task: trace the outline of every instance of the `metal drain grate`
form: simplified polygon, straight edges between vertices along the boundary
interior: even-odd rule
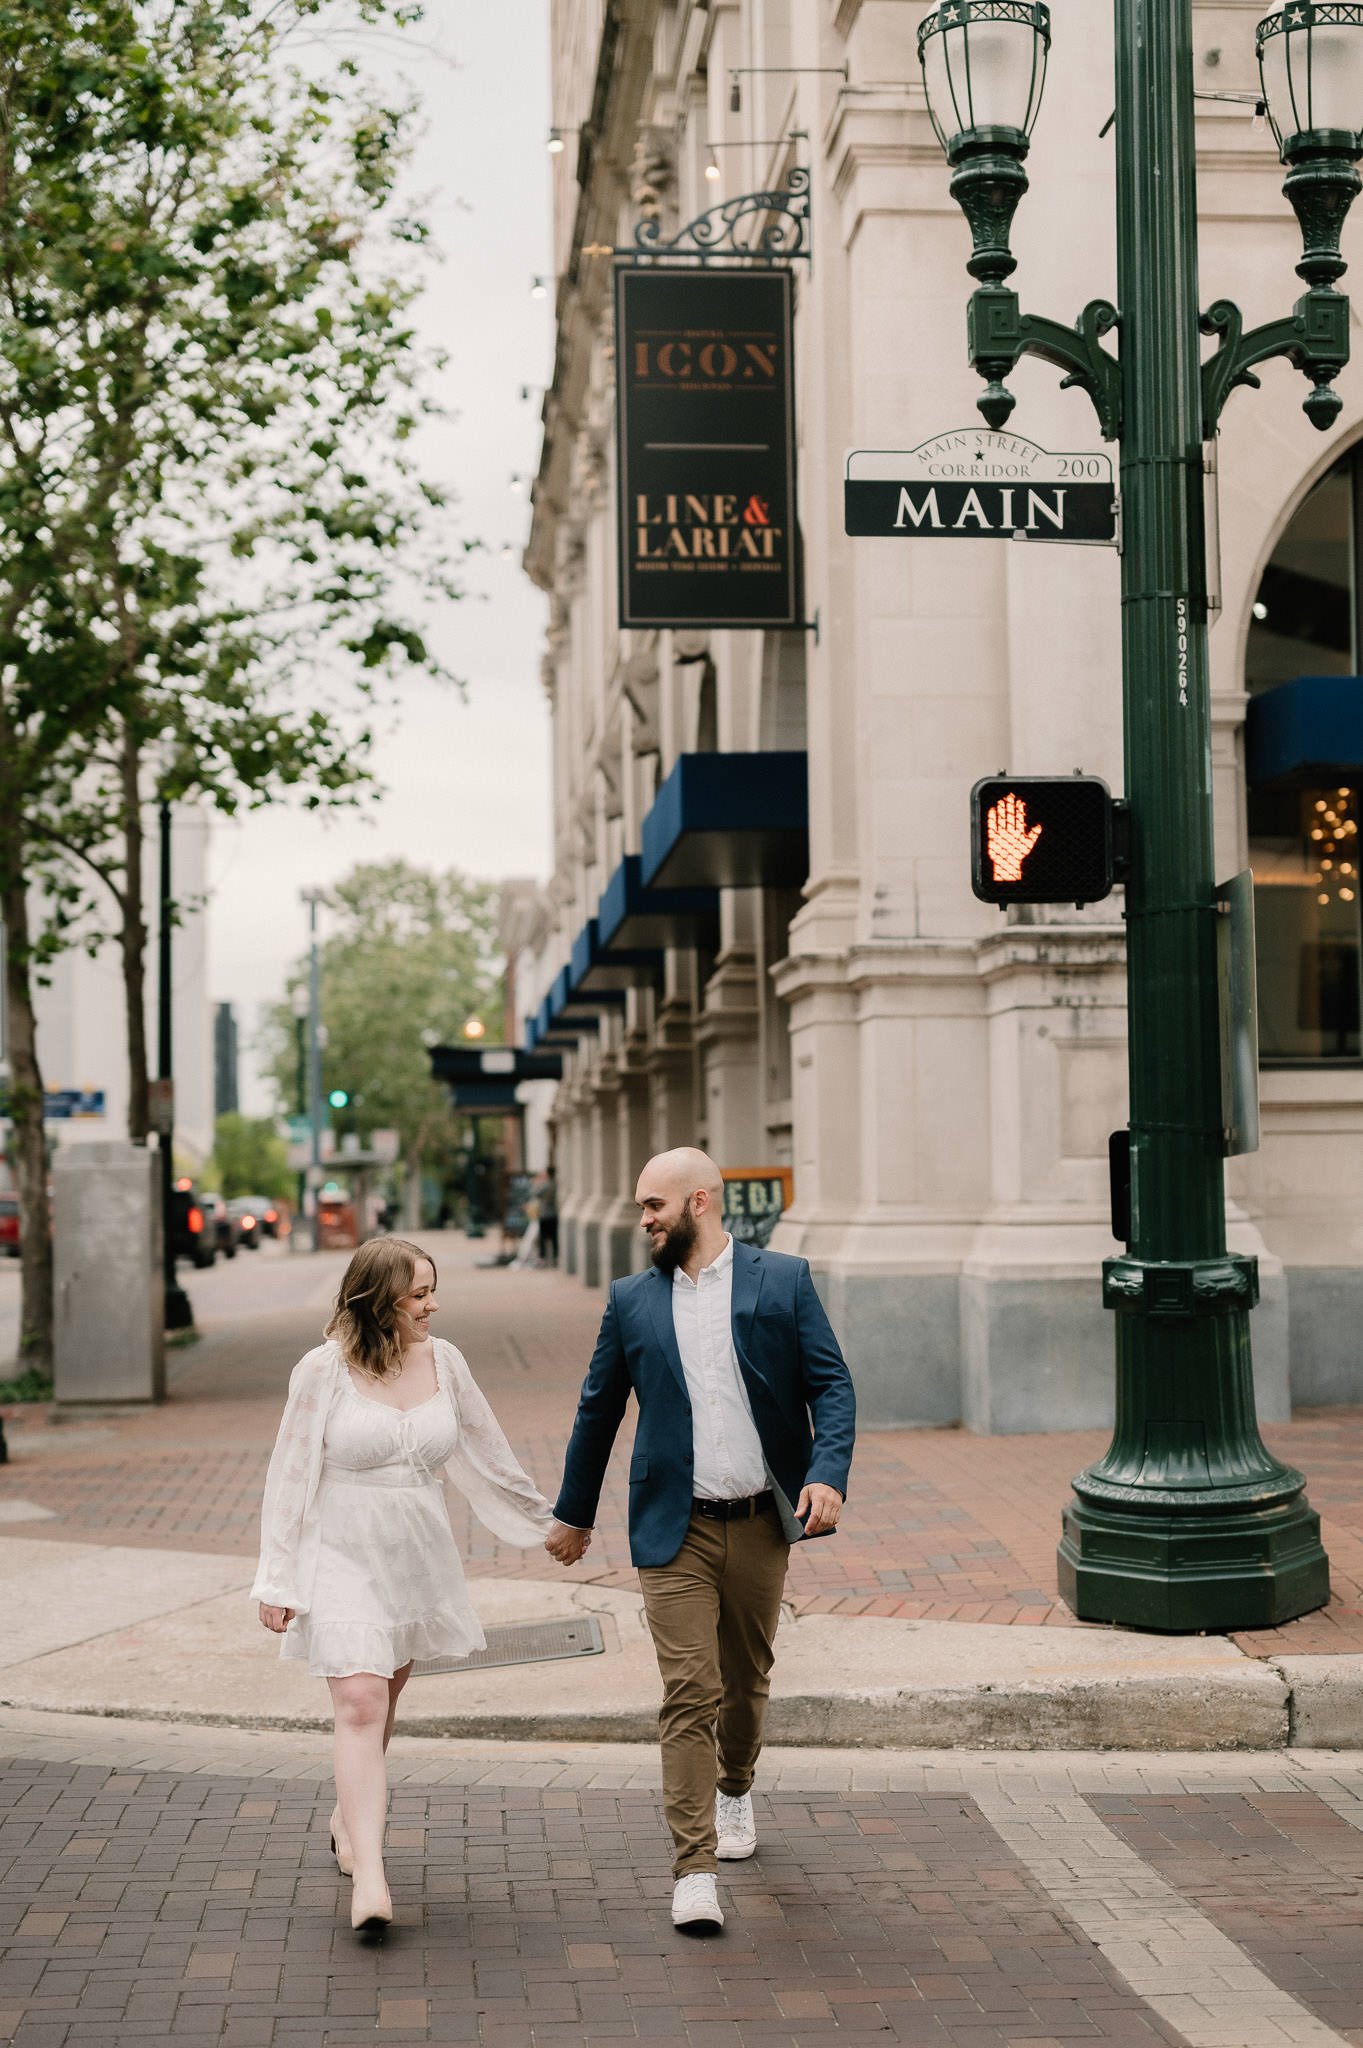
[[[604,1653],[605,1646],[600,1625],[596,1618],[588,1617],[570,1621],[557,1621],[487,1628],[485,1648],[462,1658],[446,1657],[415,1661],[412,1676],[444,1674],[565,1659]]]

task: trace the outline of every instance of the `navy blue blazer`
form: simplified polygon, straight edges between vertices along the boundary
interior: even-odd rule
[[[613,1282],[570,1439],[555,1516],[570,1527],[592,1527],[608,1462],[631,1390],[638,1400],[639,1416],[629,1475],[629,1529],[632,1561],[638,1566],[666,1565],[676,1556],[688,1531],[693,1499],[693,1439],[690,1402],[673,1324],[671,1279],[655,1267]],[[846,1496],[855,1425],[855,1399],[851,1378],[804,1259],[734,1241],[732,1322],[735,1350],[786,1535],[794,1542],[804,1533],[792,1510],[805,1483],[825,1483]]]

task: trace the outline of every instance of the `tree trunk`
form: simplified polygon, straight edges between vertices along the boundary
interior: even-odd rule
[[[407,1161],[405,1171],[403,1228],[410,1232],[420,1232],[422,1219],[421,1213],[423,1178],[423,1162],[420,1152],[413,1152]]]
[[[129,725],[125,725],[121,764],[124,856],[124,886],[121,894],[118,938],[122,959],[128,1067],[128,1132],[131,1143],[145,1145],[150,1122],[146,1017],[146,952],[148,935],[144,911],[144,856],[145,834],[141,801],[139,748]]]
[[[26,892],[21,878],[22,850],[12,826],[2,835],[9,842],[0,854],[0,872],[7,878],[0,890],[0,912],[5,926],[5,977],[8,1020],[12,1162],[20,1209],[21,1311],[17,1365],[20,1372],[32,1369],[49,1378],[53,1368],[53,1260],[42,1076],[37,1055],[30,969],[30,935]]]

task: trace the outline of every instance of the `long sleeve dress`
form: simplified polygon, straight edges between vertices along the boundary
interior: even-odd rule
[[[265,1482],[260,1562],[251,1597],[296,1611],[279,1648],[282,1659],[305,1661],[314,1676],[343,1676],[363,1672],[391,1676],[411,1659],[466,1654],[484,1646],[483,1630],[470,1603],[444,1494],[446,1484],[458,1488],[494,1535],[524,1548],[543,1542],[553,1519],[550,1505],[522,1469],[460,1352],[445,1340],[433,1339],[438,1392],[405,1414],[358,1391],[334,1341],[309,1352],[292,1371],[288,1399]]]

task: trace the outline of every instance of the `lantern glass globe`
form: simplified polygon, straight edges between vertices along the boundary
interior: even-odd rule
[[[940,142],[950,156],[962,139],[983,130],[1004,131],[1028,139],[1040,109],[1050,42],[1050,9],[1039,0],[940,0],[919,28],[919,54],[930,115]]]
[[[1287,0],[1283,6],[1259,22],[1256,37],[1264,102],[1281,154],[1289,156],[1304,137],[1322,135],[1363,136],[1363,5],[1315,0]]]

